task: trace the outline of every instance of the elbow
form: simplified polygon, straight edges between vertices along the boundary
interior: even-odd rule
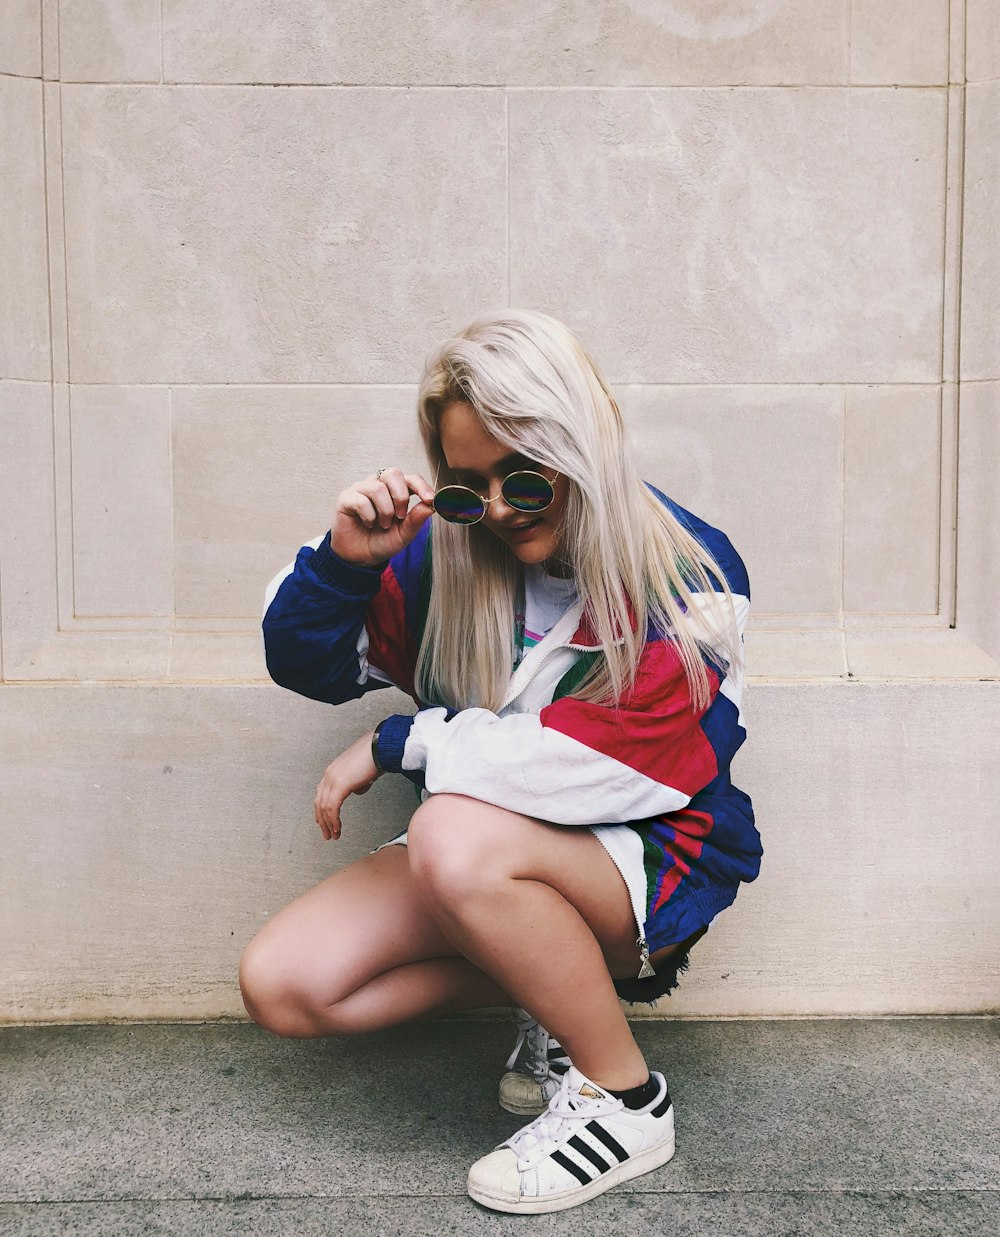
[[[265,664],[269,677],[279,686],[303,694],[310,694],[303,690],[305,684],[313,679],[314,675],[306,664],[303,655],[304,650],[288,640],[286,632],[269,631],[269,625],[265,622],[263,626]]]
[[[308,670],[314,669],[315,651],[289,632],[288,627],[277,620],[270,620],[265,616],[262,625],[264,655],[266,668],[269,676],[279,686],[301,693],[303,681],[312,677]]]
[[[310,699],[329,704],[336,705],[358,697],[363,694],[364,689],[346,677],[334,675],[313,663],[306,664],[294,663],[265,651],[265,661],[269,676],[277,685]]]
[[[265,663],[268,674],[272,681],[277,685],[292,691],[301,692],[301,688],[298,678],[290,666],[281,660],[273,657],[265,650]]]

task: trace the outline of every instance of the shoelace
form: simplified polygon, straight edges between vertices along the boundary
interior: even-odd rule
[[[548,1073],[548,1052],[549,1034],[526,1010],[519,1009],[517,1014],[518,1036],[514,1049],[506,1063],[506,1069],[512,1069],[522,1046],[527,1039],[528,1047],[526,1063],[531,1074],[541,1082]]]
[[[499,1146],[510,1146],[515,1152],[522,1168],[530,1167],[563,1144],[583,1125],[597,1117],[608,1115],[624,1108],[624,1101],[619,1098],[608,1100],[588,1097],[569,1091],[568,1075],[563,1077],[559,1090],[550,1102],[546,1111]]]

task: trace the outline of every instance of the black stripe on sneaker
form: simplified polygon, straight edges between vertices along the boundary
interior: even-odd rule
[[[619,1161],[623,1162],[629,1158],[629,1154],[614,1137],[611,1133],[604,1129],[597,1120],[591,1120],[585,1128],[603,1142]]]
[[[582,1185],[588,1185],[593,1179],[582,1167],[578,1165],[568,1157],[558,1150],[551,1153],[551,1158],[566,1170],[573,1174]]]
[[[669,1092],[665,1091],[663,1099],[652,1111],[653,1117],[662,1117],[670,1107],[671,1103]]]
[[[565,1074],[569,1067],[568,1063],[556,1062],[550,1062],[548,1066],[550,1073],[559,1074]]]
[[[611,1164],[607,1162],[588,1144],[577,1135],[575,1135],[569,1139],[568,1145],[572,1146],[575,1150],[588,1159],[593,1163],[600,1173],[610,1170]]]
[[[547,1053],[548,1060],[564,1057],[566,1056],[565,1050],[559,1045],[549,1046]]]

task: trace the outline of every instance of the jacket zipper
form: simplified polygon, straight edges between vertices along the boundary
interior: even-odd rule
[[[647,941],[644,936],[643,927],[644,917],[640,918],[633,896],[632,890],[615,856],[605,847],[606,852],[612,860],[626,885],[637,929],[639,934],[636,940],[636,946],[639,951],[641,963],[638,978],[646,978],[654,976],[655,972],[651,965]]]
[[[571,641],[565,641],[547,650],[544,658],[540,659],[530,674],[518,688],[514,695],[505,698],[501,708],[501,712],[506,709],[523,694],[533,681],[544,664],[553,654],[567,648],[582,651],[592,652],[601,646],[583,646],[575,644]]]
[[[545,662],[554,654],[568,648],[575,651],[588,652],[595,652],[601,649],[601,645],[586,646],[576,643],[570,638],[546,650],[545,654],[513,695],[505,698],[500,708],[501,712],[521,696],[530,685]]]

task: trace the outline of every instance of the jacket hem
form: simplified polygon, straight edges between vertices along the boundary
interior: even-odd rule
[[[650,952],[683,942],[702,928],[706,928],[719,913],[734,903],[740,886],[737,882],[730,885],[712,885],[688,891],[685,896],[683,887],[643,925]]]

